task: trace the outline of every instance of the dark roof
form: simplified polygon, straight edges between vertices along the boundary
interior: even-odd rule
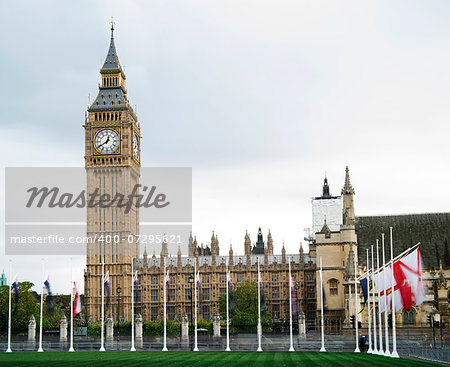
[[[369,248],[369,262],[370,260],[370,246],[376,244],[376,238],[380,239],[380,247],[381,245],[381,233],[385,233],[385,245],[386,259],[390,258],[389,226],[393,226],[394,257],[398,255],[405,250],[420,241],[420,249],[425,269],[438,268],[441,260],[444,268],[450,268],[450,263],[448,253],[449,249],[450,231],[450,213],[430,213],[428,214],[415,214],[380,216],[364,216],[356,218],[356,230],[358,237],[359,250],[358,251],[358,260],[360,264],[366,265],[366,249]],[[376,255],[374,245],[374,257]]]
[[[90,111],[99,110],[116,109],[114,110],[121,109],[129,109],[129,104],[126,95],[121,88],[101,88],[96,98],[92,104],[89,109]]]
[[[89,106],[88,111],[97,111],[120,110],[127,110],[137,119],[136,115],[129,103],[126,90],[120,87],[110,87],[100,86],[98,94],[93,103]],[[108,53],[103,66],[100,70],[100,74],[115,73],[120,72],[125,80],[125,75],[121,67],[115,47],[113,33],[115,28],[111,28],[111,39]]]
[[[110,44],[106,58],[102,68],[101,68],[100,72],[103,73],[114,73],[121,72],[125,79],[125,75],[121,67],[116,50],[114,40],[113,31],[114,33],[114,28],[111,28],[111,37]]]

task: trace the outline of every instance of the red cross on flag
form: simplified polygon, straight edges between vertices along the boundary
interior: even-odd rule
[[[393,267],[394,279],[392,279],[392,265],[387,266],[385,269],[374,276],[375,284],[380,297],[380,308],[381,312],[385,312],[385,293],[386,295],[387,310],[392,310],[392,280],[394,284],[395,308],[396,311],[409,309],[412,305],[419,305],[424,302],[425,293],[424,286],[421,274],[422,272],[422,263],[419,248],[396,261]]]

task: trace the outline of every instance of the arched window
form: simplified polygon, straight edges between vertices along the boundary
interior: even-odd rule
[[[415,323],[415,318],[414,311],[410,309],[410,310],[404,312],[403,317],[403,324],[408,325],[414,325]]]
[[[329,292],[330,296],[334,296],[338,295],[338,283],[339,283],[337,279],[331,279],[328,281],[329,287]]]

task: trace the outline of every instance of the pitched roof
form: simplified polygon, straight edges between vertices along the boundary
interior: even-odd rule
[[[360,265],[366,265],[366,249],[368,248],[370,257],[370,249],[371,245],[375,245],[377,238],[381,240],[381,233],[385,233],[385,242],[387,254],[390,254],[389,243],[389,227],[393,226],[394,257],[418,242],[421,242],[420,249],[425,269],[439,268],[439,261],[442,261],[444,268],[450,268],[449,262],[445,255],[446,251],[450,251],[449,247],[450,237],[450,213],[429,213],[427,214],[389,215],[383,216],[362,216],[356,218],[356,230],[358,237],[358,260]],[[376,254],[374,247],[374,257]]]
[[[116,73],[118,72],[123,73],[122,74],[125,79],[125,75],[120,64],[116,50],[114,41],[114,37],[113,32],[114,32],[114,28],[112,26],[111,31],[111,37],[110,44],[106,58],[102,68],[100,69],[100,73]]]

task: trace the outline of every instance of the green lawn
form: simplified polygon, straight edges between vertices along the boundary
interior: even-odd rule
[[[122,366],[126,367],[135,366],[149,366],[153,367],[162,366],[178,367],[191,366],[199,367],[262,366],[274,366],[278,367],[291,366],[318,366],[322,367],[335,366],[347,367],[352,366],[358,367],[367,366],[387,366],[392,367],[397,366],[414,367],[434,365],[432,363],[406,359],[394,359],[378,356],[364,354],[342,353],[296,352],[180,352],[164,352],[156,351],[142,352],[108,351],[103,353],[97,352],[77,352],[73,353],[63,352],[49,352],[39,353],[35,352],[15,353],[0,353],[0,366],[62,366],[66,367],[71,366]]]

